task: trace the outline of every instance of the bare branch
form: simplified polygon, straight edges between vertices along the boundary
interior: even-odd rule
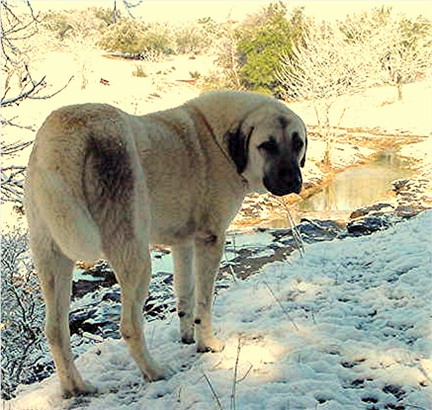
[[[0,124],[3,126],[7,126],[16,127],[22,129],[29,130],[34,132],[36,130],[31,126],[26,126],[14,123],[13,120],[15,120],[17,118],[16,116],[12,118],[7,120],[3,118],[0,118]]]
[[[74,78],[74,75],[72,75],[64,86],[53,93],[48,95],[40,96],[38,96],[34,94],[29,96],[28,98],[31,99],[35,100],[48,99],[58,94],[66,88]],[[39,92],[40,90],[36,91]]]
[[[214,399],[216,403],[219,410],[223,410],[223,409],[219,396],[215,390],[212,384],[207,375],[203,372],[203,375],[210,389]]]
[[[12,105],[20,102],[25,99],[29,98],[35,93],[41,90],[40,89],[40,88],[45,86],[46,85],[45,80],[46,76],[43,77],[43,78],[38,81],[34,82],[33,79],[30,84],[30,88],[26,90],[22,91],[17,95],[13,97],[9,98],[3,98],[0,102],[0,107],[4,107]]]

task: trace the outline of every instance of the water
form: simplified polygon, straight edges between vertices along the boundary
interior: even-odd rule
[[[323,190],[300,203],[299,208],[299,212],[350,212],[363,206],[369,205],[381,200],[384,200],[392,195],[392,186],[391,182],[397,179],[409,177],[410,172],[407,168],[407,163],[399,158],[392,151],[387,151],[378,155],[374,161],[364,165],[346,170],[335,175],[334,179]]]

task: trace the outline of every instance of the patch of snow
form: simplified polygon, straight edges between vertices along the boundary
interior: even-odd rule
[[[222,353],[196,354],[194,346],[180,345],[177,318],[174,314],[162,321],[152,321],[146,325],[146,337],[154,357],[172,372],[165,381],[144,384],[122,340],[107,340],[92,347],[78,358],[77,365],[85,378],[99,388],[98,395],[63,400],[60,395],[58,381],[55,375],[39,383],[22,387],[17,398],[7,403],[9,410],[84,408],[91,410],[123,409],[134,410],[146,408],[154,410],[177,409],[311,409],[354,410],[369,408],[431,408],[432,398],[431,322],[432,266],[432,246],[430,240],[432,225],[432,211],[426,211],[411,220],[370,236],[307,245],[304,257],[295,254],[289,261],[270,263],[259,273],[218,294],[214,309],[216,332],[227,343]]]

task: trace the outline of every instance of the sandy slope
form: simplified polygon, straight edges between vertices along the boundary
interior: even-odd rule
[[[2,114],[7,118],[14,118],[14,123],[32,127],[32,131],[10,127],[4,127],[2,137],[6,142],[33,140],[35,132],[49,113],[53,110],[64,105],[88,102],[102,102],[115,105],[133,114],[142,114],[175,106],[199,95],[200,90],[190,82],[192,73],[198,72],[201,76],[207,75],[214,67],[214,57],[202,56],[192,59],[187,56],[178,56],[157,63],[128,61],[104,57],[99,51],[84,51],[74,54],[59,52],[46,54],[35,62],[34,77],[46,75],[49,86],[41,92],[42,97],[56,91],[74,77],[67,88],[52,98],[40,100],[25,100],[17,106],[5,109]],[[405,100],[388,104],[394,98],[395,90],[390,87],[379,87],[368,90],[361,95],[348,97],[335,107],[334,116],[336,125],[350,129],[357,129],[388,134],[406,135],[406,144],[412,140],[412,135],[423,136],[423,142],[404,149],[402,153],[414,161],[424,177],[431,178],[430,162],[427,168],[424,164],[430,157],[432,136],[432,103],[431,80],[405,86]],[[343,131],[344,137],[336,140],[332,152],[332,167],[339,170],[358,164],[375,152],[373,143],[350,142],[350,132]],[[304,176],[305,186],[315,186],[326,179],[328,170],[321,165],[326,143],[312,134]],[[291,107],[304,118],[308,126],[313,130],[316,123],[315,114],[306,103],[290,103]],[[264,209],[260,216],[264,218],[279,206],[269,197],[252,198],[249,202]],[[20,155],[4,162],[18,165],[26,165],[30,151],[29,148]],[[15,217],[10,206],[2,206],[2,220],[14,223]],[[341,123],[337,121],[342,107],[348,107]],[[145,78],[133,75],[138,66],[142,68]],[[242,221],[247,219],[247,210],[241,214]],[[84,79],[87,87],[81,89]]]

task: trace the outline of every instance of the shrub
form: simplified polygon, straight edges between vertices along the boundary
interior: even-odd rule
[[[35,380],[35,374],[36,368],[51,366],[45,360],[47,349],[43,331],[44,308],[38,280],[32,264],[27,236],[27,232],[20,228],[15,228],[2,235],[1,264],[2,278],[1,289],[2,313],[1,311],[2,335],[1,379],[2,396],[7,399],[12,397],[15,389],[19,384],[28,383]]]
[[[123,19],[114,24],[108,26],[101,38],[98,44],[104,49],[111,52],[116,52],[124,54],[138,55],[145,50],[143,40],[145,29],[144,24],[136,20],[128,19]]]
[[[285,17],[286,13],[286,6],[282,3],[270,4],[264,11],[245,22],[237,31],[238,45],[238,49],[240,61],[240,81],[243,87],[252,90],[272,94],[276,96],[280,96],[281,90],[277,77],[277,72],[283,55],[290,55],[294,44],[301,39],[301,34],[303,17],[302,9],[295,9],[289,22]]]
[[[180,26],[175,29],[174,33],[176,48],[176,52],[180,54],[200,54],[209,51],[213,44],[217,31],[217,24],[210,18],[204,18],[190,24]]]
[[[148,53],[161,55],[162,54],[169,54],[173,53],[174,45],[172,35],[168,26],[158,23],[147,24],[135,19],[128,18],[119,20],[114,24],[108,26],[103,34],[99,44],[102,48],[108,51],[135,56],[148,54]]]

